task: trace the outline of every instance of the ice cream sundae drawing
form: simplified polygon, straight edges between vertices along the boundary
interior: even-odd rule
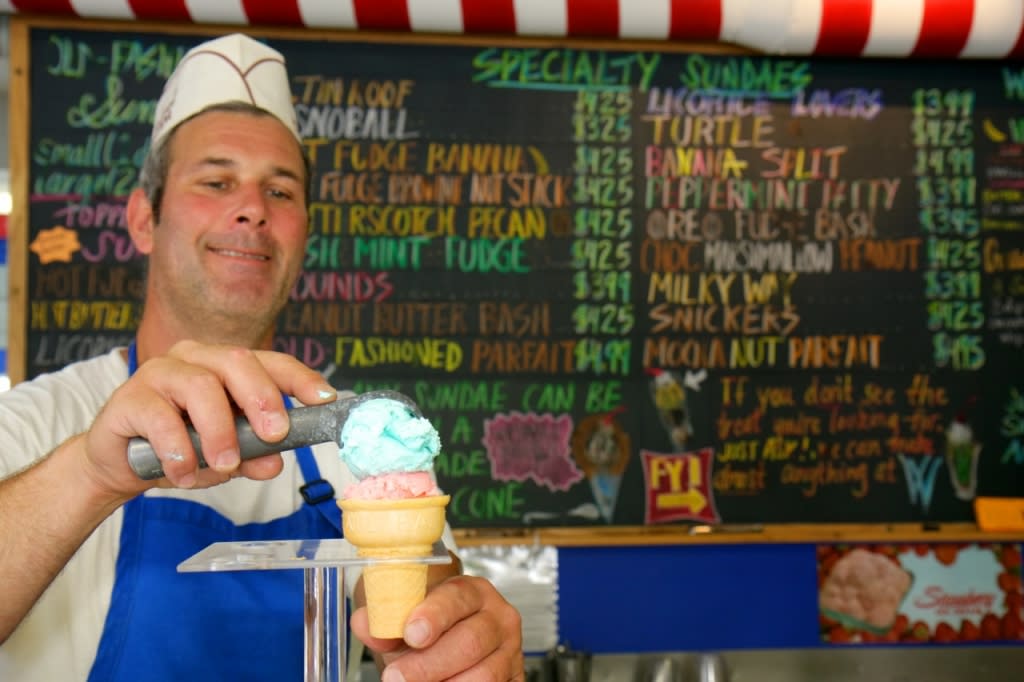
[[[667,433],[674,450],[680,452],[685,450],[688,440],[694,434],[687,405],[686,389],[682,380],[676,373],[668,370],[648,368],[647,372],[652,378],[650,382],[651,394],[661,422]]]
[[[977,485],[977,467],[982,445],[975,441],[973,431],[963,412],[957,414],[953,421],[946,430],[945,457],[947,467],[954,492],[958,499],[969,500],[975,498]]]
[[[573,455],[578,466],[582,469],[590,484],[594,500],[603,518],[610,523],[613,514],[622,476],[630,457],[631,443],[629,435],[624,431],[615,418],[625,408],[619,408],[610,413],[601,415],[592,415],[580,421],[573,437]]]

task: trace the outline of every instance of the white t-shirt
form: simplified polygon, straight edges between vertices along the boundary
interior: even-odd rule
[[[119,508],[90,535],[6,642],[0,646],[0,681],[41,682],[86,680],[96,654],[110,602],[119,547],[123,511]],[[128,378],[128,367],[119,349],[106,355],[70,365],[60,371],[21,384],[0,395],[0,480],[34,463],[70,437],[87,430],[114,390]],[[145,495],[181,498],[205,504],[237,524],[266,522],[292,514],[304,503],[297,489],[304,483],[296,457],[285,454],[283,472],[270,482],[238,478],[213,488],[198,490],[150,489]],[[337,446],[327,443],[312,448],[320,473],[339,492],[355,481],[353,475],[339,462]],[[444,541],[450,547],[456,546],[448,529]]]

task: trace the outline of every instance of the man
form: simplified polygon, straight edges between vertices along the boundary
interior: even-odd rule
[[[310,405],[336,399],[333,387],[293,358],[270,351],[274,322],[301,267],[305,242],[307,169],[302,152],[283,58],[279,53],[244,36],[232,35],[202,44],[183,57],[158,103],[149,158],[126,210],[128,229],[138,250],[149,258],[145,307],[134,345],[22,384],[0,399],[0,680],[298,680],[302,669],[301,570],[178,575],[176,564],[214,541],[337,537],[334,500],[304,500],[299,488],[328,481],[336,491],[352,480],[330,445],[240,462],[233,426],[234,410],[243,412],[263,440],[279,440],[288,430],[284,393]],[[431,568],[432,590],[407,620],[404,641],[370,638],[364,607],[351,616],[352,631],[377,655],[385,682],[447,679],[466,672],[465,679],[503,680],[524,678],[519,615],[486,580],[459,575],[457,564]],[[156,482],[141,481],[127,464],[126,447],[135,435],[151,441],[166,477]],[[210,468],[200,468],[185,432],[186,417],[198,432]]]

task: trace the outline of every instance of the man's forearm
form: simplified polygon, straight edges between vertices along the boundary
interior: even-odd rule
[[[0,583],[3,587],[4,597],[0,602],[0,644],[7,639],[60,571],[89,535],[119,505],[111,500],[93,495],[87,480],[75,472],[83,438],[79,436],[69,440],[36,465],[0,482]]]

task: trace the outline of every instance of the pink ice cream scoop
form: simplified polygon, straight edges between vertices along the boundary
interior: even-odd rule
[[[398,499],[436,495],[442,494],[429,472],[411,472],[409,473],[396,473],[367,477],[357,484],[349,486],[343,491],[343,497],[347,499]]]

